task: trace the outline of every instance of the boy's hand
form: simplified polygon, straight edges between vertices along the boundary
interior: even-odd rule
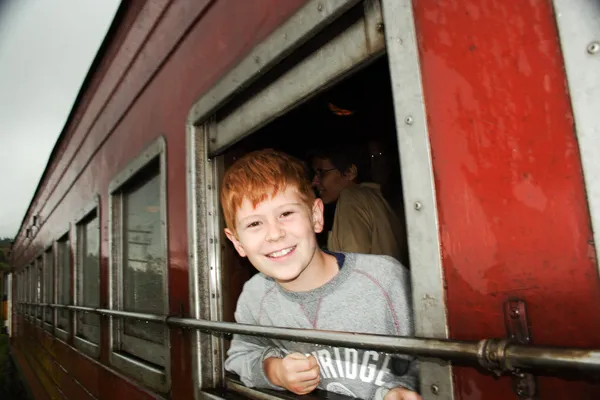
[[[282,359],[278,358],[269,358],[264,361],[264,367],[266,375],[273,384],[284,388],[296,394],[303,395],[311,392],[317,387],[320,382],[320,370],[317,361],[312,355],[308,357],[299,353],[291,353]]]
[[[417,393],[413,391],[403,388],[398,387],[392,389],[384,396],[384,400],[422,400],[422,397]]]

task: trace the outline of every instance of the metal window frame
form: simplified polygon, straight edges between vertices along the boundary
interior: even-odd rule
[[[96,305],[82,304],[79,298],[79,273],[85,278],[85,273],[83,270],[83,259],[84,255],[82,249],[82,229],[86,228],[93,213],[98,221],[98,238],[100,239],[101,230],[100,223],[100,194],[95,194],[91,202],[77,213],[75,219],[75,237],[74,241],[75,255],[72,271],[73,285],[72,290],[74,305],[86,307],[99,307],[100,304]],[[92,357],[97,358],[100,356],[100,328],[80,322],[80,318],[87,313],[82,311],[73,313],[73,342],[75,347]],[[100,266],[100,250],[101,244],[99,239],[98,244],[98,263]],[[80,329],[85,332],[82,336]],[[95,316],[98,318],[100,323],[100,316]],[[99,295],[100,293],[100,287],[98,286]],[[100,280],[100,273],[97,279]]]
[[[169,311],[168,284],[167,192],[167,181],[166,142],[165,138],[162,134],[152,142],[135,158],[113,178],[109,185],[109,208],[108,212],[109,222],[109,247],[111,256],[109,258],[109,306],[110,310],[123,310],[123,274],[124,268],[122,260],[123,252],[123,198],[120,190],[148,165],[158,159],[159,163],[160,197],[162,205],[161,209],[162,243],[166,252],[163,279],[163,294],[164,314],[167,315]],[[157,391],[164,393],[170,389],[171,382],[170,337],[169,329],[165,326],[164,344],[160,345],[147,340],[124,334],[124,319],[110,315],[109,320],[109,360],[112,365]],[[147,362],[143,362],[126,355],[128,353]]]
[[[386,45],[391,78],[403,183],[411,264],[411,279],[413,283],[413,302],[417,337],[448,338],[448,327],[435,191],[428,134],[412,5],[410,0],[381,0]],[[214,88],[194,105],[188,116],[188,201],[189,229],[191,310],[194,318],[202,318],[203,309],[210,309],[212,303],[204,298],[218,294],[211,291],[211,287],[220,287],[218,282],[206,285],[203,279],[210,278],[204,270],[220,267],[216,258],[220,252],[217,245],[222,235],[206,222],[204,216],[216,216],[214,196],[206,193],[218,193],[218,182],[215,178],[219,158],[210,158],[279,115],[298,105],[298,101],[282,106],[261,120],[246,121],[229,117],[228,127],[236,127],[224,137],[214,120],[209,119],[220,106],[259,77],[259,73],[251,64],[257,60],[266,60],[260,73],[264,73],[274,61],[278,62],[297,48],[297,43],[287,46],[280,38],[294,31],[293,16],[286,25],[277,30],[251,53]],[[450,363],[423,359],[421,363],[421,393],[423,397],[450,400],[455,397]],[[202,333],[197,333],[194,343],[194,363],[196,387],[201,389],[215,382],[214,367],[203,366],[204,354],[215,354],[220,361],[224,355],[209,346]],[[311,88],[313,94],[340,79],[343,73],[323,81],[320,86]],[[268,87],[262,91],[264,99],[279,93]],[[307,12],[316,3],[310,2],[299,13]],[[310,65],[310,57],[299,64]],[[307,35],[297,42],[305,42],[311,35]],[[245,110],[242,104],[233,114]],[[205,319],[215,318],[210,314]],[[308,100],[306,96],[299,101]]]
[[[44,250],[43,257],[43,271],[44,279],[43,283],[44,287],[43,294],[43,303],[55,303],[56,301],[55,297],[56,293],[54,285],[55,281],[56,264],[54,242],[53,242]],[[42,308],[43,313],[44,329],[53,333],[56,322],[55,310],[47,307]],[[48,276],[49,271],[48,256],[49,256],[52,262],[52,275]],[[52,298],[48,298],[47,290],[50,289],[46,286],[48,285],[52,287],[52,293],[51,291]],[[48,314],[50,314],[50,323],[47,319]]]
[[[447,313],[435,187],[427,121],[412,0],[382,0],[386,40],[390,69],[398,145],[408,239],[416,336],[443,339],[449,338]],[[454,398],[451,363],[422,359],[420,363],[420,392],[424,399],[431,398],[449,400]]]
[[[71,225],[69,222],[68,227],[62,230],[63,234],[56,240],[56,264],[55,283],[55,304],[62,304],[60,300],[62,293],[59,293],[59,283],[63,273],[64,273],[62,264],[59,267],[59,254],[63,246],[65,245],[69,262],[68,269],[72,270],[70,249],[71,247],[71,237],[70,233],[71,229]],[[55,336],[66,342],[68,341],[71,330],[71,316],[69,311],[60,309],[61,310],[56,310]],[[61,314],[64,310],[67,315],[66,322],[65,324]],[[68,242],[70,246],[66,246],[66,242]],[[71,304],[63,304],[67,306]]]
[[[566,77],[574,118],[575,132],[579,148],[595,247],[597,256],[600,251],[600,159],[597,154],[600,149],[600,126],[597,115],[600,108],[600,7],[596,0],[552,0],[565,67]],[[600,263],[597,264],[600,274]]]

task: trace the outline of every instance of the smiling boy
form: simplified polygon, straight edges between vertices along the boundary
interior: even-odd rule
[[[286,154],[270,150],[262,150],[247,155],[235,162],[225,174],[222,186],[221,201],[227,227],[225,232],[241,257],[247,257],[259,273],[246,283],[238,301],[235,316],[237,323],[406,336],[412,336],[414,332],[410,302],[410,288],[407,270],[392,257],[344,253],[327,253],[318,248],[316,236],[323,228],[323,201],[315,198],[302,163]],[[417,364],[413,358],[356,349],[340,348],[240,335],[235,335],[224,368],[238,374],[246,386],[285,390],[304,395],[318,388],[357,398],[395,400],[419,400],[420,396],[415,391],[417,384]]]

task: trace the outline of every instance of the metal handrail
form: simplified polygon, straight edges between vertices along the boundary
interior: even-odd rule
[[[114,317],[161,323],[174,327],[196,329],[211,332],[247,335],[333,346],[366,349],[453,361],[464,361],[478,364],[495,373],[515,372],[520,369],[535,370],[568,370],[572,371],[600,373],[600,349],[579,349],[516,344],[506,339],[484,339],[478,342],[427,338],[403,337],[384,335],[313,330],[252,325],[132,312],[79,306],[52,304],[18,303],[22,305],[67,309],[79,312],[92,313]]]

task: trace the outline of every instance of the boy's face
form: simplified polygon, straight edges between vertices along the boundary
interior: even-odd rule
[[[248,258],[255,268],[281,283],[292,282],[301,275],[311,262],[318,248],[315,234],[320,232],[323,228],[323,202],[317,198],[311,208],[306,204],[296,189],[290,186],[273,197],[258,204],[255,209],[246,198],[237,212],[235,219],[237,238],[230,229],[225,229],[226,235],[233,243],[240,256]]]

